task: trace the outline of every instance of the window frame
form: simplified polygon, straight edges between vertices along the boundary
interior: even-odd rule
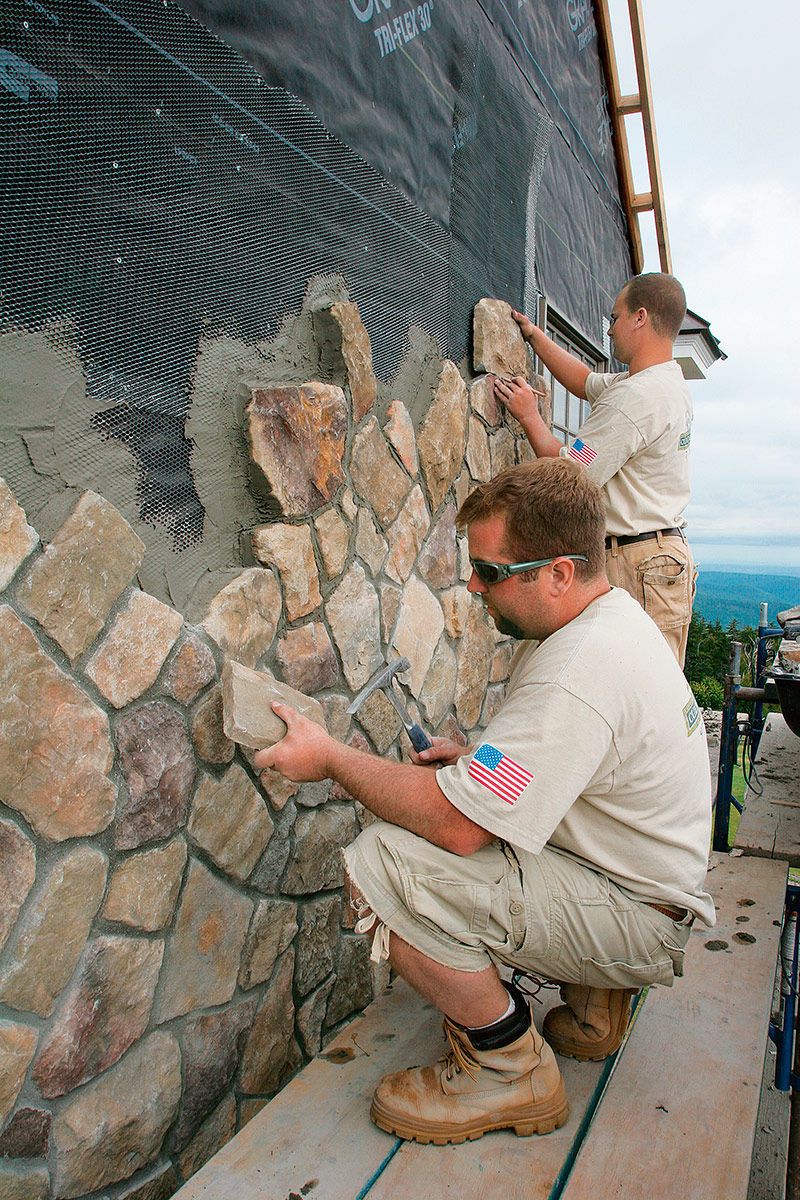
[[[609,351],[607,346],[600,348],[550,304],[544,296],[540,296],[537,322],[540,328],[560,346],[579,358],[593,371],[606,371],[609,366]],[[546,379],[551,391],[551,411],[550,428],[555,437],[565,445],[570,445],[590,411],[589,402],[576,397],[559,384],[537,356],[536,369]],[[607,321],[604,318],[604,343],[608,342]]]

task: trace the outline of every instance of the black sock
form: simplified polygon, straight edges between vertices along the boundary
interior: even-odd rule
[[[531,1018],[528,1005],[522,992],[512,983],[502,980],[504,986],[514,1002],[514,1009],[509,1015],[490,1025],[478,1028],[463,1027],[473,1047],[479,1051],[493,1050],[509,1045],[520,1037],[530,1028]]]

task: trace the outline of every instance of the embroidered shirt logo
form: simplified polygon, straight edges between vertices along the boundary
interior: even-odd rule
[[[584,464],[589,467],[597,455],[597,451],[592,448],[580,439],[576,439],[568,452],[567,456]]]
[[[469,763],[468,775],[510,805],[514,804],[527,786],[534,778],[533,774],[489,743],[480,746]]]
[[[701,722],[701,715],[699,706],[696,700],[693,698],[683,709],[683,714],[687,729],[687,736],[690,736],[697,729]]]
[[[689,420],[686,431],[681,436],[679,440],[678,447],[679,451],[688,450],[691,442],[691,420]]]

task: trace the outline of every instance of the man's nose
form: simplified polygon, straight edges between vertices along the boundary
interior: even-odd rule
[[[471,593],[481,594],[487,591],[487,587],[480,579],[474,569],[473,569],[469,580],[467,584],[467,591]]]

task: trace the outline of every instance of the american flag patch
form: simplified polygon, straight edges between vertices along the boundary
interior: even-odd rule
[[[597,452],[580,439],[576,439],[569,451],[568,456],[582,463],[587,466],[590,465],[597,455]]]
[[[527,786],[534,778],[533,774],[505,755],[492,745],[487,743],[480,746],[469,763],[468,775],[509,804],[513,805]]]

